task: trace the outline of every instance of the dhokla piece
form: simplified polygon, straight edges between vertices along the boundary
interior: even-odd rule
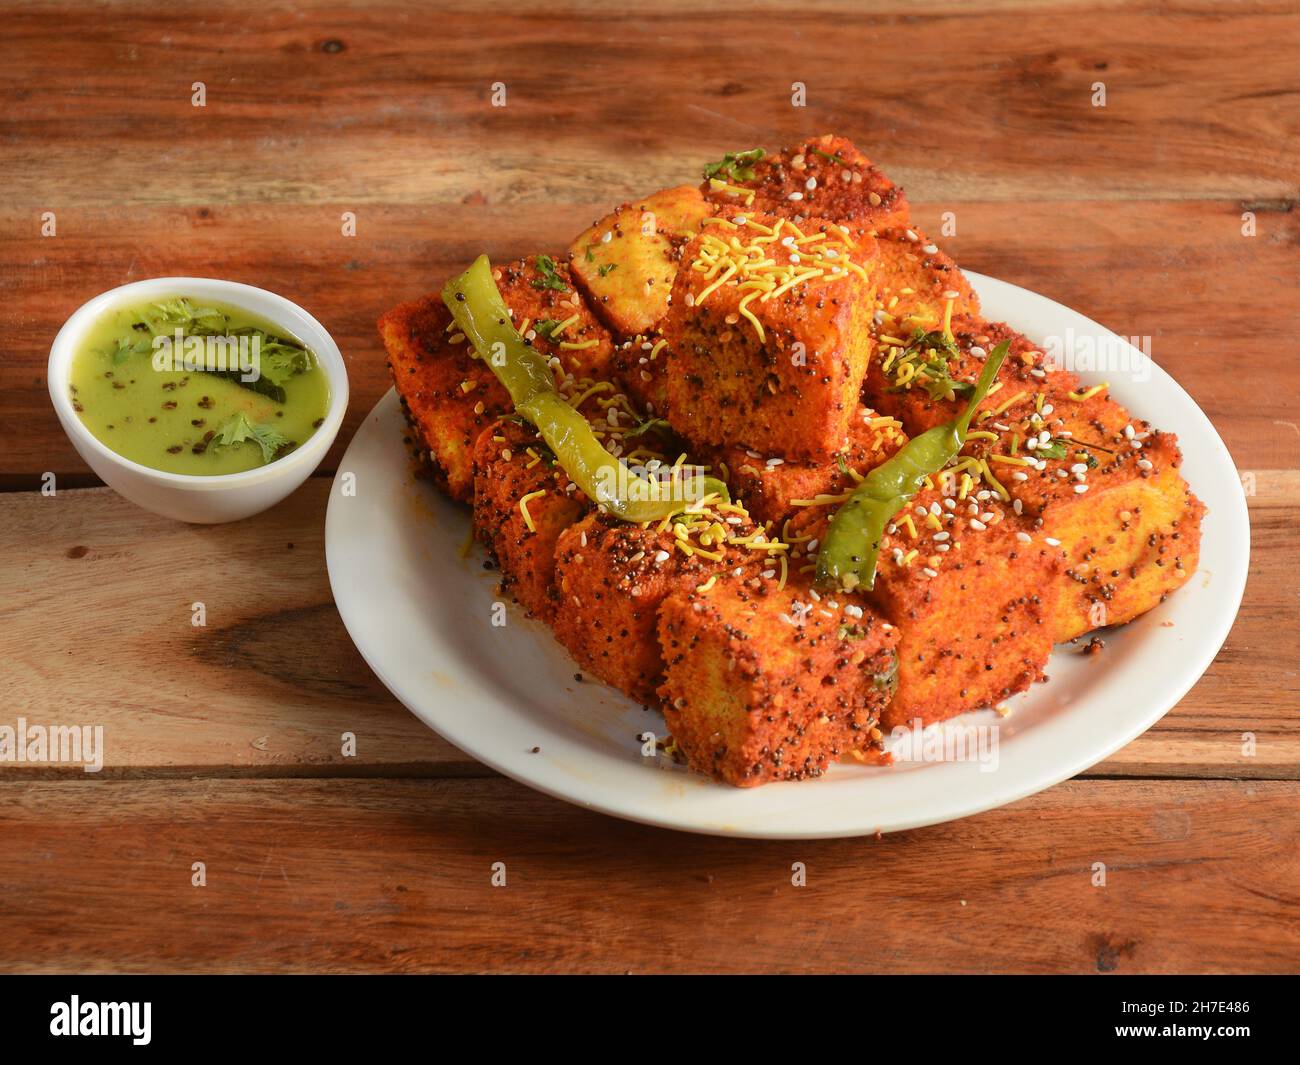
[[[876,233],[878,252],[876,274],[878,310],[875,317],[878,332],[903,337],[909,336],[918,328],[927,332],[940,328],[950,301],[953,315],[978,315],[980,306],[978,297],[954,261],[923,234],[905,226],[882,229]]]
[[[850,753],[877,749],[881,735],[876,726],[893,690],[898,630],[864,608],[819,597],[805,585],[731,581],[704,592],[678,591],[667,597],[660,610],[658,633],[665,664],[664,681],[659,690],[672,738],[692,768],[736,786],[752,786],[779,780],[800,780],[820,776],[830,763]]]
[[[675,429],[699,447],[716,447],[742,440],[763,454],[816,461],[829,461],[847,436],[871,349],[870,326],[874,288],[869,278],[875,243],[869,237],[854,241],[833,223],[810,219],[799,225],[782,218],[742,213],[713,219],[686,249],[663,331],[668,342],[667,388],[668,414]]]
[[[1136,419],[1101,386],[1074,391],[1050,390],[1016,405],[983,424],[997,427],[998,440],[974,440],[970,449],[992,467],[1012,499],[1013,506],[1040,531],[1062,544],[1068,555],[1061,608],[1055,613],[1055,640],[1060,643],[1102,626],[1123,624],[1146,612],[1183,584],[1197,570],[1203,505],[1192,493],[1180,474],[1181,456],[1175,436]],[[1007,441],[1019,440],[1012,456]]]
[[[981,403],[971,427],[978,432],[987,432],[986,421],[1002,419],[998,413],[1050,389],[1067,392],[1079,387],[1074,374],[1056,367],[1030,340],[1004,323],[990,322],[975,316],[962,315],[951,318],[949,339],[941,328],[923,332],[919,328],[907,337],[881,336],[867,373],[863,389],[863,400],[883,413],[897,418],[912,437],[958,417],[982,369],[988,353],[1004,340],[1009,342],[1009,352],[993,388]]]
[[[700,221],[718,209],[704,199],[693,185],[662,190],[640,200],[625,203],[575,239],[570,250],[573,274],[604,321],[619,335],[625,337],[651,331],[665,315],[684,245],[699,231]]]
[[[416,456],[419,471],[453,499],[469,503],[473,494],[473,445],[479,434],[509,407],[509,395],[487,366],[475,357],[463,334],[453,330],[453,319],[439,295],[397,305],[379,319],[379,330],[388,355],[388,365],[409,429],[409,439]]]
[[[668,404],[667,389],[667,374],[668,358],[665,352],[667,341],[657,333],[637,335],[617,345],[611,363],[611,370],[631,400],[648,415],[659,418],[665,418]]]
[[[476,537],[487,546],[502,575],[502,591],[512,595],[530,615],[549,622],[555,614],[555,551],[559,535],[590,508],[581,490],[571,489],[568,475],[556,465],[554,455],[532,427],[505,419],[481,432],[474,450],[475,479],[473,521]]]
[[[826,218],[872,229],[909,222],[908,204],[902,189],[891,182],[850,140],[829,134],[801,142],[774,155],[752,158],[756,153],[735,153],[709,169],[701,189],[705,197],[721,205],[731,205],[797,219],[812,217]]]
[[[728,539],[755,535],[757,531],[739,511],[704,517],[679,535],[676,522],[641,527],[595,512],[563,531],[557,544],[555,580],[560,593],[553,622],[556,636],[584,669],[645,704],[655,704],[657,687],[662,682],[663,660],[656,637],[657,612],[665,597],[676,591],[691,591],[754,576],[768,556],[765,550],[730,544]],[[742,517],[739,525],[724,522],[728,517]]]
[[[412,441],[424,470],[450,497],[466,503],[473,497],[473,446],[486,425],[511,409],[508,393],[458,330],[440,296],[436,294],[392,308],[379,319],[379,330],[388,354],[389,367],[411,429]],[[537,351],[558,361],[563,371],[581,377],[606,378],[613,349],[613,341],[576,292],[566,264],[536,255],[494,269],[493,275],[516,326]]]
[[[1054,616],[1061,593],[1065,553],[986,489],[962,499],[924,488],[887,528],[881,539],[874,589],[861,593],[876,611],[900,630],[898,691],[881,719],[886,729],[912,722],[934,723],[977,708],[992,706],[1041,679],[1053,645]],[[814,539],[795,545],[806,556],[812,556],[827,527],[827,515],[808,514],[792,521],[793,537],[810,536]],[[791,565],[802,570],[801,559],[793,556]]]
[[[807,462],[763,455],[752,448],[735,445],[721,448],[712,453],[713,468],[726,476],[733,495],[744,504],[751,515],[760,522],[771,522],[777,529],[801,507],[822,496],[835,496],[856,486],[860,479],[853,474],[863,476],[893,455],[908,440],[897,420],[860,406],[851,422],[847,438],[832,460],[825,462]]]

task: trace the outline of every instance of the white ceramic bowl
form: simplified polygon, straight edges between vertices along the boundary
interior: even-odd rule
[[[132,502],[161,515],[192,523],[215,523],[241,519],[273,506],[295,490],[318,467],[338,433],[348,404],[349,392],[345,363],[333,338],[315,318],[287,299],[263,289],[231,281],[186,277],[167,277],[131,283],[106,292],[85,303],[66,322],[53,342],[47,373],[50,394],[58,418],[79,454],[102,480]],[[69,386],[72,359],[85,333],[106,311],[174,294],[223,302],[246,310],[291,333],[315,353],[330,382],[330,407],[322,424],[308,440],[287,455],[261,467],[244,472],[211,476],[170,473],[148,467],[117,454],[90,432],[73,409]]]

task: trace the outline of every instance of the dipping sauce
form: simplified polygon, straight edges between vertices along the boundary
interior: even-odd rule
[[[72,360],[69,387],[74,408],[90,433],[117,454],[151,468],[180,474],[217,475],[248,471],[281,457],[305,442],[322,423],[330,406],[329,378],[313,353],[284,330],[237,307],[180,295],[110,310],[88,330]]]

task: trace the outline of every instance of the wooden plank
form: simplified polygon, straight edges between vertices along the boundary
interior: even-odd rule
[[[159,20],[149,4],[116,4],[110,33],[93,5],[67,4],[14,11],[0,56],[18,85],[0,128],[10,198],[51,207],[112,198],[119,203],[225,203],[250,200],[454,203],[478,187],[494,202],[572,203],[596,186],[618,187],[635,164],[640,182],[663,183],[685,149],[706,159],[744,140],[766,140],[831,127],[850,128],[881,151],[900,178],[945,199],[1294,198],[1299,116],[1292,91],[1298,12],[1286,6],[1247,8],[1227,21],[1217,10],[1045,5],[1036,10],[878,5],[875,12],[844,3],[802,10],[792,33],[789,12],[770,4],[739,14],[682,5],[660,11],[570,8],[563,19],[532,7],[496,9],[489,20],[472,4],[438,12],[398,3],[361,8],[195,5],[184,20]],[[490,107],[491,84],[508,84],[508,106]],[[194,80],[208,83],[207,107],[190,105]],[[1105,109],[1090,102],[1097,79],[1109,85]],[[790,106],[794,81],[807,84],[806,107]],[[1224,63],[1224,39],[1249,62]]]
[[[475,781],[250,781],[0,784],[1,971],[693,972],[697,971],[1046,972],[1293,972],[1300,961],[1300,786],[1292,782],[1072,782],[1010,807],[947,825],[875,839],[805,842],[720,841],[627,824],[545,798],[503,779]],[[192,887],[194,862],[205,864],[206,887]],[[505,863],[506,886],[490,886],[496,862]],[[796,861],[806,868],[806,887],[791,885]]]
[[[0,278],[6,349],[0,364],[0,424],[22,426],[24,431],[0,433],[0,470],[7,488],[37,488],[42,471],[91,477],[56,422],[44,379],[49,346],[62,321],[81,303],[104,289],[145,277],[197,273],[246,281],[281,293],[304,305],[334,333],[348,363],[353,395],[348,420],[322,469],[332,471],[354,429],[390,384],[374,322],[380,312],[397,301],[431,292],[452,272],[484,249],[501,259],[544,248],[555,250],[617,197],[565,207],[456,205],[436,208],[329,203],[304,206],[235,205],[206,207],[70,208],[59,211],[58,237],[40,238],[38,212],[0,209],[0,255],[30,268]],[[1261,354],[1261,330],[1275,329],[1295,316],[1294,266],[1300,237],[1300,213],[1260,208],[1257,237],[1241,236],[1241,203],[1205,202],[1026,204],[925,199],[915,205],[918,224],[938,234],[944,210],[955,213],[957,236],[942,240],[966,267],[1028,287],[1077,309],[1126,336],[1150,336],[1154,360],[1178,379],[1214,421],[1242,470],[1300,468],[1300,378]],[[669,182],[689,177],[701,155],[681,154]],[[358,211],[358,235],[344,239],[338,219],[345,208]]]
[[[108,776],[140,770],[171,775],[312,773],[375,774],[485,772],[419,722],[383,688],[351,643],[329,593],[322,533],[329,481],[314,479],[287,501],[253,520],[221,526],[192,526],[149,515],[106,489],[0,496],[0,622],[6,634],[7,724],[24,715],[33,723],[103,724]],[[79,767],[3,765],[4,774],[81,776]],[[356,758],[343,755],[343,733],[356,735]],[[206,626],[191,625],[195,602],[204,604]]]
[[[26,492],[0,496],[0,622],[6,634],[5,679],[10,692],[4,724],[21,715],[45,723],[57,708],[60,723],[102,723],[105,727],[108,776],[441,775],[489,772],[426,729],[388,694],[354,650],[330,597],[322,544],[328,481],[317,477],[286,502],[255,520],[214,527],[187,526],[149,515],[104,489],[59,492],[53,499]],[[1261,472],[1251,503],[1255,548],[1245,603],[1227,644],[1205,677],[1154,729],[1092,770],[1093,775],[1300,777],[1296,617],[1300,585],[1300,551],[1293,536],[1300,472]],[[0,764],[0,779],[82,776],[74,766]],[[343,758],[340,737],[347,730],[358,735],[357,757]],[[205,603],[207,627],[191,626],[191,605]],[[1256,754],[1243,755],[1242,733],[1255,735]]]

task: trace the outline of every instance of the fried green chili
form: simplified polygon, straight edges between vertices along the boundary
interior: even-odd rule
[[[600,443],[587,419],[558,392],[547,360],[519,337],[492,276],[488,257],[480,256],[464,273],[449,280],[442,290],[442,298],[475,349],[510,394],[516,411],[538,430],[569,477],[588,497],[622,520],[637,523],[664,519],[711,495],[730,501],[724,482],[694,473],[684,477],[677,474],[667,481],[638,476]]]
[[[888,460],[872,470],[834,514],[819,551],[816,578],[819,587],[849,590],[873,588],[879,547],[886,525],[916,494],[925,478],[939,472],[957,456],[965,442],[971,418],[991,387],[1009,348],[1008,342],[999,343],[988,356],[979,379],[960,416],[913,439]]]

